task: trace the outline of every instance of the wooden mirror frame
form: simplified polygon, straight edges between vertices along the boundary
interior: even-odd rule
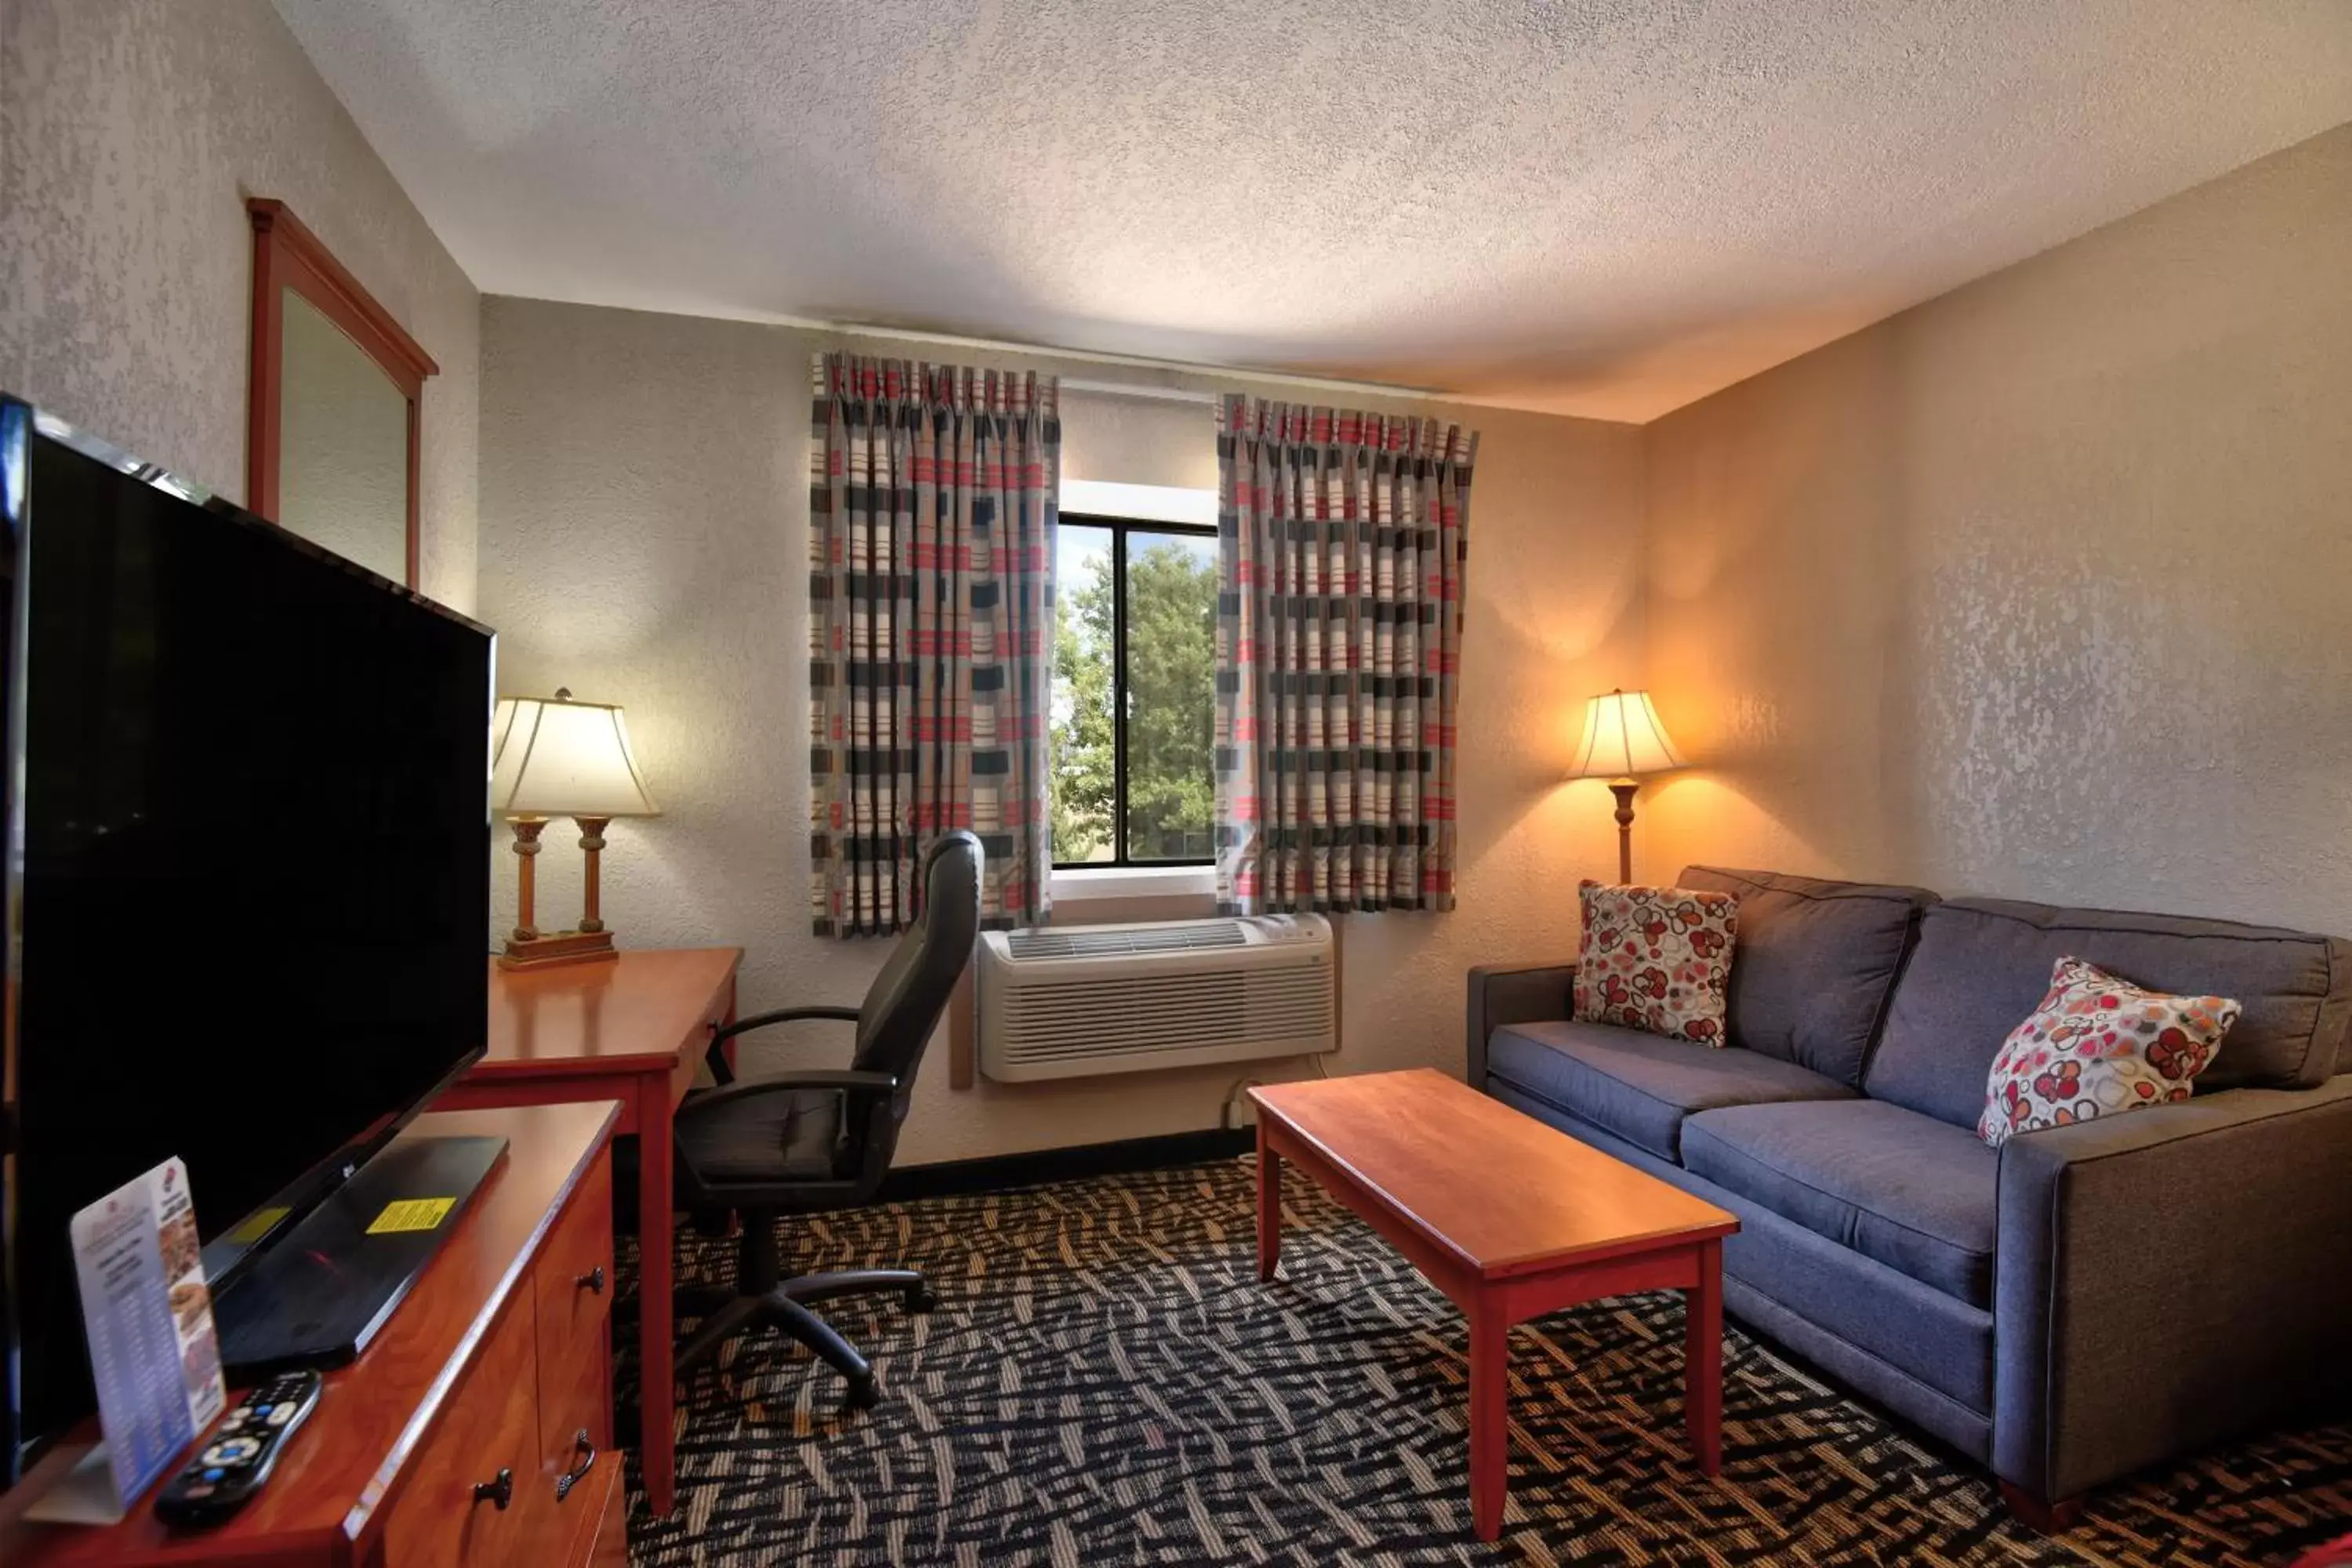
[[[419,572],[420,403],[424,379],[437,374],[437,364],[281,201],[254,196],[246,202],[254,236],[251,359],[249,371],[247,509],[275,523],[280,497],[283,367],[283,291],[291,289],[346,334],[385,374],[407,402],[405,583],[415,590]]]

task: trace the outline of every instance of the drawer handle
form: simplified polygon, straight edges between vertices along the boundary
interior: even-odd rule
[[[601,1264],[593,1268],[591,1271],[577,1278],[575,1283],[576,1289],[583,1289],[601,1297],[605,1288],[605,1270]]]
[[[555,1484],[555,1495],[559,1502],[563,1501],[581,1480],[590,1473],[599,1455],[587,1429],[582,1428],[575,1435],[574,1452],[581,1457],[573,1468],[559,1477]]]
[[[473,1500],[478,1504],[484,1500],[491,1500],[498,1511],[506,1511],[513,1497],[513,1476],[510,1468],[501,1468],[492,1481],[477,1483],[473,1489]]]

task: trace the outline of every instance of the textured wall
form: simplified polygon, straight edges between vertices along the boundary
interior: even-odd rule
[[[243,204],[247,195],[283,198],[440,364],[424,394],[421,586],[462,609],[474,599],[479,299],[265,0],[7,0],[0,23],[0,385],[232,498],[244,496],[252,240]]]
[[[1705,767],[1658,785],[1642,827],[1647,868],[1663,873],[1694,858],[1921,881],[1939,889],[2229,915],[2352,931],[2352,126],[2288,150],[1742,384],[1648,426],[1650,651],[1661,715]]]
[[[613,826],[604,909],[626,944],[733,943],[746,947],[745,1006],[856,999],[880,957],[877,945],[823,942],[807,933],[805,502],[809,354],[829,345],[901,354],[910,346],[747,324],[494,298],[484,302],[481,614],[502,633],[502,687],[536,692],[563,682],[586,698],[622,701],[663,817]],[[1463,971],[1472,963],[1553,953],[1573,943],[1574,878],[1606,863],[1611,832],[1603,792],[1556,784],[1587,691],[1627,679],[1641,647],[1634,597],[1641,508],[1641,433],[1637,428],[1489,410],[1453,410],[1484,432],[1475,490],[1464,684],[1460,910],[1446,917],[1384,916],[1347,923],[1343,1071],[1433,1062],[1460,1071]],[[1217,1068],[955,1094],[937,1059],[922,1079],[906,1147],[913,1160],[940,1160],[1214,1126],[1226,1088],[1247,1068]],[[1213,433],[1203,407],[1072,398],[1066,469],[1076,477],[1164,483],[1213,481]],[[577,910],[578,857],[559,829],[540,863],[544,910],[561,920]],[[761,1050],[772,1062],[837,1060],[839,1031],[810,1026]],[[987,361],[1099,377],[1104,368],[991,353]],[[500,921],[511,919],[511,856],[500,855]]]

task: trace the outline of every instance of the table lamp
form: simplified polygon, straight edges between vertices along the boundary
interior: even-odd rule
[[[492,807],[511,822],[518,867],[519,920],[498,961],[505,968],[519,969],[609,960],[617,956],[610,931],[600,919],[599,861],[604,829],[614,817],[658,815],[635,765],[620,706],[575,701],[567,689],[559,688],[552,698],[501,699],[493,720]],[[574,930],[543,933],[535,927],[534,866],[542,830],[551,816],[573,816],[585,857],[583,919]]]
[[[1570,778],[1606,777],[1617,801],[1615,818],[1619,827],[1620,882],[1632,882],[1631,831],[1634,817],[1633,803],[1639,787],[1636,776],[1680,768],[1685,763],[1668,740],[1647,692],[1618,689],[1589,699],[1583,734]]]

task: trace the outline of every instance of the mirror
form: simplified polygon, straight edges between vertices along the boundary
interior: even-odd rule
[[[276,522],[394,581],[407,582],[407,401],[392,381],[319,310],[290,289],[285,291],[281,351],[281,438]]]
[[[420,409],[423,380],[438,370],[424,352],[281,203],[257,198],[248,202],[256,245],[247,505],[250,510],[389,579],[416,587]]]

